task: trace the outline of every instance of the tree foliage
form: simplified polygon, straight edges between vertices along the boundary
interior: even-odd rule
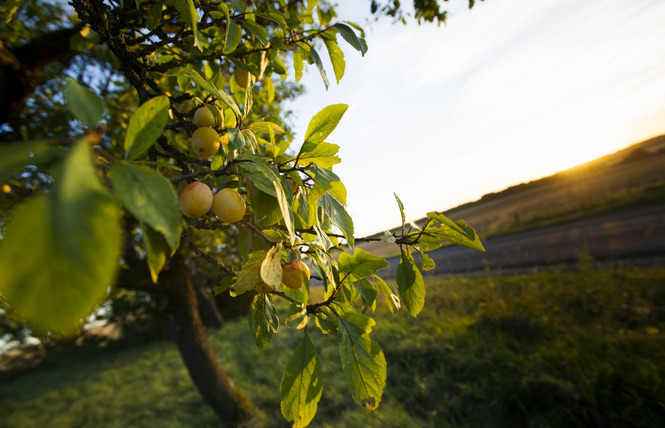
[[[69,336],[78,333],[85,319],[105,297],[113,284],[174,296],[175,320],[197,322],[190,309],[196,300],[188,277],[177,268],[183,259],[199,257],[216,270],[216,293],[253,294],[249,311],[249,331],[260,348],[272,341],[282,326],[273,301],[281,298],[291,305],[289,323],[303,330],[303,338],[284,372],[280,389],[282,415],[295,426],[305,426],[313,419],[322,390],[321,363],[306,328],[318,328],[339,344],[342,372],[354,401],[372,411],[379,406],[386,381],[386,361],[379,344],[370,337],[375,321],[369,316],[381,294],[394,310],[403,306],[416,317],[425,303],[425,284],[420,270],[434,268],[426,253],[448,242],[484,250],[472,228],[433,212],[421,230],[406,228],[402,203],[397,199],[402,221],[401,233],[377,238],[355,238],[352,218],[346,210],[346,188],[332,168],[340,162],[338,145],[329,141],[348,108],[343,104],[331,105],[314,114],[301,141],[293,138],[280,102],[301,92],[288,78],[292,72],[297,83],[307,66],[317,70],[326,86],[332,81],[321,57],[328,56],[336,83],[344,76],[345,53],[340,43],[363,55],[369,50],[360,26],[337,18],[334,7],[326,1],[240,1],[147,0],[143,1],[71,0],[74,14],[64,6],[41,2],[69,25],[55,30],[40,21],[49,11],[37,13],[32,24],[19,18],[32,12],[34,4],[13,0],[1,25],[16,32],[2,44],[12,52],[34,47],[49,32],[68,31],[67,63],[42,73],[29,92],[34,91],[19,113],[8,112],[2,140],[14,140],[1,146],[0,171],[9,188],[3,199],[3,232],[0,247],[1,292],[4,306],[44,335]],[[247,215],[230,225],[210,213],[198,219],[181,216],[177,194],[192,181],[201,181],[217,191],[234,188],[247,203]],[[225,141],[211,159],[199,157],[191,146],[194,110],[204,105],[218,119],[216,134]],[[394,243],[401,251],[396,290],[376,275],[388,262],[356,247],[356,243],[378,239]],[[325,291],[323,302],[310,299],[310,278],[303,274],[304,287],[295,290],[283,286],[281,266],[293,260],[307,262]],[[193,377],[208,355],[195,349],[203,339],[177,342]],[[417,17],[429,21],[446,19],[431,2],[424,2]],[[226,403],[217,414],[234,411],[232,407],[247,408],[241,395],[234,395],[235,404]],[[127,278],[137,260],[148,275]],[[217,391],[197,383],[207,402]]]

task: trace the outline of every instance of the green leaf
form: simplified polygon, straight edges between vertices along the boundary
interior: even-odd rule
[[[277,134],[285,134],[285,130],[278,125],[274,123],[265,121],[266,122],[255,122],[249,125],[248,128],[255,132],[263,134],[270,134],[270,132]]]
[[[276,308],[272,303],[268,294],[264,293],[258,293],[253,299],[250,306],[248,316],[249,326],[258,348],[260,349],[267,345],[278,331],[279,323]]]
[[[253,289],[258,285],[263,284],[263,281],[261,277],[261,266],[267,253],[261,250],[250,253],[247,261],[243,266],[241,271],[237,273],[238,279],[235,285],[231,287],[231,296],[237,296]]]
[[[305,333],[303,338],[299,343],[284,372],[280,385],[280,404],[282,415],[295,428],[305,427],[312,421],[316,413],[323,389],[320,364],[316,350],[307,333]]]
[[[334,181],[330,183],[331,187],[329,193],[344,205],[346,205],[346,201],[347,193],[346,188],[341,181]]]
[[[225,93],[220,91],[195,71],[190,69],[180,69],[178,74],[188,78],[193,81],[202,88],[206,90],[216,98],[228,106],[235,113],[236,117],[241,117],[241,113],[238,106],[235,102],[232,97]],[[224,117],[229,118],[225,113]]]
[[[294,50],[293,53],[293,62],[295,74],[295,80],[297,84],[303,76],[304,60],[300,54],[299,50]]]
[[[171,251],[167,242],[163,234],[155,231],[147,225],[141,224],[142,234],[146,252],[148,265],[153,283],[157,283],[159,274],[165,265],[167,258]]]
[[[203,49],[200,42],[198,37],[197,22],[199,18],[193,0],[174,0],[174,4],[176,8],[186,22],[189,23],[192,29],[194,40],[194,46],[198,48],[202,53]]]
[[[348,253],[341,253],[338,258],[338,267],[340,271],[347,273],[347,281],[353,282],[358,281],[364,278],[372,275],[378,270],[386,267],[390,264],[382,257],[375,256],[359,248],[355,248],[354,254],[352,255]]]
[[[283,16],[279,14],[275,13],[254,12],[255,15],[271,21],[275,22],[283,28],[285,29],[288,27],[286,22]]]
[[[436,266],[435,262],[425,253],[422,251],[418,249],[416,249],[421,258],[422,270],[427,271],[433,270]]]
[[[169,246],[173,250],[178,249],[180,238],[181,216],[176,194],[169,180],[159,173],[147,167],[136,165],[123,161],[116,161],[111,168],[110,179],[115,195],[130,213],[140,221],[145,223],[164,236]]]
[[[324,194],[329,191],[333,189],[332,182],[339,181],[339,177],[330,170],[325,168],[321,168],[315,165],[309,168],[315,175],[315,179],[313,188],[309,193],[310,198],[312,198],[315,202]]]
[[[310,50],[310,57],[312,61],[317,67],[319,71],[325,86],[326,90],[329,88],[329,81],[324,67],[320,57],[316,50],[312,47]]]
[[[266,29],[260,25],[256,24],[255,22],[248,19],[244,19],[246,20],[242,20],[241,24],[246,28],[248,32],[255,36],[263,46],[268,46],[268,33]]]
[[[399,310],[401,306],[401,302],[398,295],[398,291],[393,291],[393,287],[388,285],[382,278],[375,274],[372,278],[375,283],[376,283],[377,287],[385,297],[386,303],[391,313],[395,310]]]
[[[85,125],[90,128],[95,128],[103,116],[105,111],[103,99],[93,91],[81,85],[74,80],[70,78],[67,82],[65,90],[65,96],[67,105],[77,119],[78,119]]]
[[[276,289],[280,286],[282,279],[281,256],[282,242],[279,242],[270,249],[261,265],[261,279],[267,284]]]
[[[421,231],[415,231],[408,234],[407,237],[409,241],[415,240],[417,237],[418,243],[414,247],[421,251],[425,252],[432,251],[436,249],[441,247],[443,244],[439,238],[434,235],[431,235],[427,232],[421,233]]]
[[[244,1],[242,0],[232,0],[230,1],[232,9],[237,11],[238,12],[242,12],[245,10]]]
[[[124,142],[125,155],[125,159],[130,160],[135,160],[148,150],[161,134],[168,121],[169,99],[165,96],[158,96],[142,104],[131,116]]]
[[[242,39],[242,31],[240,26],[231,19],[230,18],[227,22],[225,45],[223,51],[224,54],[227,55],[231,53],[235,50]]]
[[[272,196],[277,197],[277,193],[275,189],[274,183],[281,183],[281,179],[276,171],[261,156],[253,155],[246,155],[241,158],[241,160],[250,160],[253,162],[242,162],[238,163],[238,166],[243,169],[252,173],[253,174],[242,174],[252,179],[252,184],[264,192],[269,194]]]
[[[324,142],[316,143],[306,142],[301,148],[301,154],[298,160],[298,164],[303,165],[314,164],[324,168],[330,168],[334,165],[340,163],[341,159],[335,155],[339,149],[339,145]]]
[[[245,139],[241,132],[238,128],[229,128],[225,130],[228,132],[229,136],[228,150],[237,150],[241,148],[245,145]]]
[[[431,212],[427,214],[428,218],[438,221],[442,226],[438,228],[431,226],[426,229],[428,233],[433,234],[443,240],[456,244],[461,245],[484,252],[485,250],[478,236],[472,227],[467,226],[465,222],[461,220],[454,222],[443,214]]]
[[[354,283],[354,284],[362,299],[363,306],[362,311],[364,312],[370,309],[374,310],[376,307],[376,298],[378,294],[377,287],[372,284],[371,282],[365,279],[359,281]]]
[[[360,52],[364,56],[367,51],[367,45],[364,39],[358,37],[355,33],[353,29],[348,25],[340,22],[333,25],[339,32],[346,42],[350,44],[354,48]]]
[[[425,284],[421,273],[408,248],[401,251],[401,259],[396,271],[396,280],[401,298],[409,313],[414,317],[418,315],[424,306],[425,294]]]
[[[89,144],[84,139],[74,146],[65,160],[51,190],[26,202],[22,208],[14,210],[13,218],[8,224],[0,245],[0,270],[2,277],[0,292],[15,311],[29,322],[35,330],[41,333],[51,332],[59,336],[70,336],[76,333],[82,320],[105,298],[109,286],[114,284],[121,248],[120,213],[118,207],[99,180],[91,159]]]
[[[333,66],[333,69],[338,85],[344,74],[345,68],[344,52],[340,49],[336,40],[332,40],[324,39],[324,43],[328,51],[331,62]]]
[[[401,216],[402,223],[402,227],[404,227],[405,223],[405,218],[404,207],[402,202],[395,192],[394,195],[394,196],[398,204],[399,209]]]
[[[155,2],[148,11],[146,15],[146,26],[148,29],[153,30],[159,22],[161,18],[162,6],[162,2]]]
[[[354,246],[354,228],[352,219],[342,204],[329,194],[325,194],[319,198],[318,202],[320,206],[328,216],[331,222],[341,230],[350,246]]]
[[[305,143],[319,144],[323,142],[335,129],[349,106],[345,104],[334,104],[326,107],[316,114],[311,120],[308,126],[305,136]]]
[[[354,312],[347,312],[338,318],[340,357],[347,386],[355,402],[371,411],[376,409],[380,405],[382,394],[386,384],[387,368],[385,357],[378,344],[370,338],[368,334],[375,322],[369,318]]]
[[[282,220],[282,216],[280,207],[276,197],[267,194],[257,188],[250,192],[250,204],[252,207],[254,220],[259,224],[265,226],[270,226],[274,225]]]
[[[295,231],[292,211],[281,182],[273,182],[274,187],[277,195],[277,199],[283,218],[286,227],[289,234],[290,243],[292,246],[295,242]]]

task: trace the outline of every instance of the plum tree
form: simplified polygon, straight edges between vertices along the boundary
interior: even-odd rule
[[[240,193],[237,190],[229,188],[222,188],[213,196],[212,207],[213,211],[219,219],[227,223],[233,223],[237,222],[243,218],[246,212],[246,204],[244,199]]]
[[[3,37],[3,57],[17,60],[0,73],[2,88],[11,86],[18,70],[35,70],[19,62],[31,48],[47,51],[50,30],[74,22],[63,32],[68,44],[44,64],[82,54],[72,70],[56,66],[43,69],[51,78],[24,106],[17,123],[0,127],[0,136],[15,142],[1,145],[0,179],[24,182],[24,187],[13,187],[0,247],[1,296],[18,318],[28,321],[37,334],[63,338],[78,334],[87,316],[108,297],[109,285],[167,295],[173,326],[170,332],[196,387],[223,423],[230,425],[251,420],[256,410],[218,362],[198,312],[198,299],[189,265],[194,256],[208,263],[219,278],[215,291],[233,296],[250,295],[250,333],[260,348],[271,342],[281,327],[273,299],[283,299],[303,333],[281,380],[279,395],[283,417],[295,426],[305,426],[313,420],[323,390],[321,363],[307,328],[324,330],[323,340],[338,340],[343,377],[355,402],[371,411],[379,407],[387,378],[384,353],[370,335],[377,298],[416,317],[424,305],[426,288],[420,271],[435,267],[427,253],[448,242],[484,250],[473,228],[433,211],[419,230],[408,228],[400,199],[396,200],[402,220],[400,231],[377,237],[355,237],[353,221],[346,208],[346,187],[332,169],[340,162],[338,145],[328,140],[348,108],[345,104],[331,105],[314,114],[303,136],[293,139],[282,101],[301,91],[297,85],[307,64],[314,65],[326,87],[331,84],[320,54],[326,51],[337,83],[345,74],[345,56],[340,41],[363,56],[368,48],[360,26],[337,18],[335,7],[326,0],[304,2],[157,0],[134,3],[100,0],[70,0],[74,13],[63,19],[69,9],[40,0],[15,3],[14,12],[0,21]],[[394,287],[376,274],[389,262],[357,247],[358,242],[380,241],[396,244],[400,257]],[[325,290],[324,301],[312,301],[305,264],[282,263],[287,259],[306,260]],[[44,10],[54,11],[52,21],[38,34],[25,26],[42,21]],[[211,208],[219,220],[204,215],[209,211],[209,188],[204,181],[220,189],[212,196]],[[14,105],[25,93],[11,95],[10,122],[16,117]],[[234,238],[237,245],[219,246],[215,238]],[[185,185],[179,200],[174,187]],[[200,108],[220,110],[223,116]]]
[[[184,187],[180,194],[179,201],[179,206],[182,213],[186,216],[192,218],[197,218],[203,216],[210,211],[213,203],[213,194],[209,186],[201,182],[195,181]]]

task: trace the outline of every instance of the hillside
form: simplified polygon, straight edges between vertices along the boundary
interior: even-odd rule
[[[627,148],[544,178],[512,186],[502,191],[484,195],[481,199],[444,211],[445,215],[455,220],[463,219],[483,237],[505,233],[529,227],[560,222],[571,217],[581,217],[587,214],[606,212],[621,209],[635,205],[644,205],[658,201],[665,191],[665,134],[633,145]],[[363,248],[378,254],[393,252],[394,248],[389,249],[380,243],[363,244]],[[427,218],[423,217],[414,223],[421,226]],[[399,231],[398,227],[391,231]]]

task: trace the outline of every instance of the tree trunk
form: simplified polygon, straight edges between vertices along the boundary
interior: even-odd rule
[[[168,268],[160,274],[158,284],[153,284],[145,261],[136,258],[132,251],[127,251],[124,258],[129,268],[120,272],[118,283],[119,287],[140,289],[148,291],[164,293],[168,296],[171,309],[169,328],[172,338],[176,345],[189,372],[191,378],[204,400],[214,411],[222,423],[232,426],[251,419],[257,412],[243,392],[236,386],[222,367],[212,348],[199,312],[196,292],[180,249],[169,262]]]
[[[198,304],[199,312],[203,319],[205,326],[216,329],[221,329],[224,325],[224,320],[215,301],[210,289],[202,286],[200,283],[195,283],[194,286],[196,292],[196,296]]]
[[[172,337],[178,348],[193,381],[197,387],[206,403],[212,408],[223,423],[236,425],[240,422],[249,420],[256,414],[256,410],[241,390],[237,388],[222,367],[213,350],[199,314],[196,293],[183,260],[182,255],[179,251],[172,261],[169,277],[163,279],[173,285],[169,284],[169,296],[173,311],[170,317],[170,329]]]

